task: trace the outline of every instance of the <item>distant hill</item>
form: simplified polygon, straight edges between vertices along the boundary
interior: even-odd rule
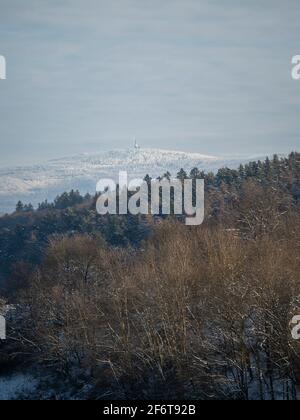
[[[175,176],[179,168],[189,171],[195,167],[207,172],[211,171],[216,172],[219,168],[224,167],[235,169],[242,163],[248,162],[252,157],[238,157],[226,158],[204,155],[197,153],[191,153],[158,149],[143,149],[136,146],[130,149],[109,151],[96,154],[86,154],[53,160],[43,165],[39,165],[0,169],[0,213],[10,212],[14,210],[17,201],[30,202],[35,206],[46,199],[51,201],[59,194],[72,189],[79,190],[81,194],[94,193],[98,180],[104,177],[117,178],[119,170],[125,170],[133,177],[144,177],[147,173],[152,177],[157,177],[168,171]]]

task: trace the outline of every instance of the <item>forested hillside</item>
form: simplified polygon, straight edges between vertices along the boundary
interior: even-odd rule
[[[53,203],[42,202],[35,211],[31,204],[16,203],[16,213],[0,217],[0,284],[11,282],[16,287],[16,283],[22,282],[27,275],[41,259],[50,237],[58,235],[88,234],[94,236],[100,236],[110,245],[117,247],[131,245],[135,247],[139,246],[142,240],[147,238],[152,229],[154,221],[151,217],[117,216],[99,216],[96,211],[96,198],[89,195],[82,197],[77,190],[59,195]],[[245,206],[261,206],[260,212],[265,212],[264,206],[275,205],[274,211],[297,206],[300,196],[299,173],[299,153],[292,153],[288,158],[280,159],[275,155],[272,161],[268,159],[264,162],[252,162],[247,165],[241,165],[239,170],[220,169],[217,174],[206,173],[197,168],[192,169],[189,175],[183,169],[178,172],[177,177],[181,179],[188,178],[205,178],[206,196],[206,213],[205,224],[220,223],[227,228],[238,228],[244,231],[263,229],[268,227],[256,223],[251,227],[251,220],[242,220],[239,215],[239,211],[244,211]],[[261,197],[263,201],[257,203],[257,197]],[[252,214],[253,223],[258,216]],[[161,174],[166,177],[171,174]],[[270,220],[266,220],[267,226]],[[264,217],[261,213],[259,217]]]
[[[290,323],[294,315],[300,315],[300,202],[300,154],[294,152],[288,157],[250,163],[236,170],[222,169],[216,174],[206,174],[195,168],[188,174],[179,170],[178,178],[204,178],[206,191],[206,213],[204,225],[189,228],[178,217],[124,216],[98,216],[95,210],[96,197],[81,197],[77,192],[65,193],[52,204],[43,203],[35,210],[18,202],[16,213],[0,218],[0,261],[4,298],[16,306],[15,315],[9,326],[9,338],[5,345],[3,363],[10,363],[17,353],[18,364],[35,360],[43,367],[72,385],[75,399],[78,392],[89,398],[295,399],[299,397],[300,373],[299,341],[292,339]]]

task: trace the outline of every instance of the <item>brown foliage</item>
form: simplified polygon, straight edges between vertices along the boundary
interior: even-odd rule
[[[298,309],[300,258],[299,212],[291,210],[284,211],[275,192],[266,197],[262,190],[254,194],[250,184],[245,191],[244,200],[235,206],[238,229],[206,226],[188,228],[180,223],[168,221],[156,226],[152,237],[140,251],[111,249],[88,236],[62,237],[51,242],[43,265],[36,273],[23,299],[26,308],[23,330],[40,360],[69,373],[76,367],[82,369],[88,369],[95,385],[95,396],[112,395],[117,397],[228,398],[295,398],[300,369],[299,344],[291,339],[289,322]],[[255,195],[256,201],[246,201]]]

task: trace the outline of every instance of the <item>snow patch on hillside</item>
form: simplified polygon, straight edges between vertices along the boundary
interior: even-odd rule
[[[127,171],[130,177],[137,178],[142,178],[147,174],[153,177],[158,177],[168,171],[174,176],[182,168],[189,171],[195,167],[207,171],[215,171],[224,166],[235,168],[242,162],[249,160],[238,158],[227,159],[199,154],[168,150],[132,148],[125,150],[116,150],[93,154],[86,154],[60,159],[54,159],[43,165],[36,165],[28,167],[20,167],[4,169],[0,169],[0,213],[13,211],[18,200],[29,202],[35,205],[46,199],[53,200],[57,194],[77,188],[82,194],[95,192],[96,185],[100,178],[112,178],[117,180],[119,171]]]

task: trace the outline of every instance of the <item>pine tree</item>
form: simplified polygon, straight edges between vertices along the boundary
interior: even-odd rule
[[[180,181],[184,182],[184,180],[188,178],[186,171],[183,169],[181,169],[177,174],[177,179],[182,180]]]
[[[198,168],[196,167],[194,168],[190,171],[190,178],[195,179],[200,178],[200,172]]]
[[[22,202],[20,201],[19,200],[16,206],[16,212],[22,212],[24,210],[24,206]]]

